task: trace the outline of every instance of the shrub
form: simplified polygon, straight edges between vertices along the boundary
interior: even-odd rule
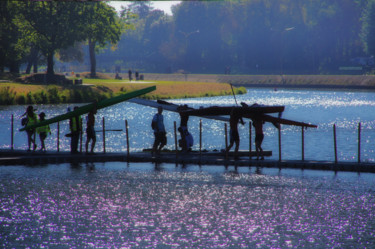
[[[47,89],[47,98],[49,103],[51,104],[55,104],[60,103],[60,100],[58,88],[55,86],[49,86]]]

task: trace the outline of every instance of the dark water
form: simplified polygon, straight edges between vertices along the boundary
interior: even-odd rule
[[[35,167],[15,166],[0,167],[0,247],[5,248],[373,248],[375,244],[375,177],[371,174],[340,173],[336,174],[331,172],[250,168],[226,168],[219,166],[199,166],[189,165],[184,167],[168,164],[159,165],[132,163],[98,163],[94,165],[72,165],[66,164]]]

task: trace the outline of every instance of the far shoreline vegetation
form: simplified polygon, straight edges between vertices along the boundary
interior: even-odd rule
[[[115,74],[111,73],[97,73],[97,78],[89,78],[90,73],[77,73],[73,76],[65,78],[73,82],[78,79],[82,79],[83,85],[66,84],[30,83],[27,79],[33,76],[33,74],[16,77],[9,74],[4,74],[0,75],[0,105],[50,104],[71,103],[84,103],[101,100],[153,85],[157,85],[157,90],[141,97],[149,99],[175,99],[188,98],[221,96],[233,94],[230,85],[231,83],[236,95],[244,94],[247,92],[246,87],[296,88],[311,88],[332,89],[336,90],[343,89],[354,89],[375,91],[375,75],[236,75],[204,74],[145,74],[145,79],[141,81],[132,80],[130,83],[127,77],[127,73],[120,74],[121,80],[115,78]]]
[[[16,78],[8,75],[1,76],[0,89],[0,105],[15,105],[38,104],[84,103],[98,101],[150,86],[156,85],[157,90],[140,97],[148,99],[172,99],[219,96],[229,95],[233,94],[230,84],[226,84],[215,82],[168,81],[158,80],[129,81],[128,79],[116,79],[110,74],[97,73],[98,78],[84,78],[90,73],[79,73],[71,77],[65,77],[73,82],[78,79],[82,79],[83,84],[54,84],[30,82],[27,83],[27,77],[32,77],[33,74]],[[235,94],[243,94],[247,92],[245,87],[233,87]]]

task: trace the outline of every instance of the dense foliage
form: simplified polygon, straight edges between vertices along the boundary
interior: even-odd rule
[[[26,62],[37,64],[39,63],[34,61],[39,58],[38,53],[45,58],[47,66],[47,75],[54,75],[54,57],[60,51],[66,50],[76,45],[80,42],[88,41],[94,53],[96,45],[103,46],[108,41],[114,43],[118,42],[121,32],[121,28],[116,13],[113,8],[102,2],[87,2],[83,3],[71,1],[8,1],[1,1],[1,32],[2,34],[0,42],[0,56],[2,59],[0,63],[0,71],[7,67],[13,72],[17,73],[21,64]],[[66,57],[69,53],[64,53],[60,58]]]
[[[136,29],[123,35],[116,51],[108,51],[100,55],[100,62],[98,66],[107,71],[113,71],[113,61],[122,65],[124,70],[130,68],[159,73],[182,71],[193,73],[223,73],[227,72],[245,74],[278,74],[337,73],[339,67],[360,66],[367,66],[354,63],[358,57],[369,57],[375,53],[371,50],[364,50],[368,45],[375,46],[373,40],[365,38],[362,26],[366,26],[367,35],[375,32],[373,17],[375,12],[370,6],[367,0],[271,0],[237,0],[235,1],[185,1],[175,7],[173,11],[173,16],[167,16],[163,12],[149,8],[147,14],[143,11],[136,23]],[[132,11],[137,12],[137,8]],[[137,3],[141,5],[146,3]]]
[[[173,9],[173,17],[159,10],[154,10],[147,1],[136,1],[116,16],[115,11],[104,2],[46,1],[8,1],[0,1],[0,72],[7,68],[16,73],[21,65],[37,65],[43,57],[49,73],[54,73],[54,58],[64,62],[81,59],[85,53],[84,62],[75,62],[75,66],[79,65],[78,71],[90,71],[94,76],[97,70],[106,72],[127,71],[129,68],[143,72],[225,73],[246,74],[315,74],[338,73],[340,67],[361,66],[366,69],[373,67],[373,56],[375,52],[375,0],[237,0],[215,1],[183,1]],[[131,13],[137,14],[136,20]],[[102,53],[97,55],[101,47]]]

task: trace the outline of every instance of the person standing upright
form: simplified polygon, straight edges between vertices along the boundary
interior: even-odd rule
[[[33,106],[29,105],[31,106],[28,106],[25,114],[23,115],[26,115],[26,125],[32,125],[37,123],[38,121],[37,115],[34,112]],[[31,149],[31,142],[33,145],[33,151],[35,151],[37,147],[35,139],[35,127],[34,129],[30,129],[26,130],[28,138],[28,151],[32,150]]]
[[[37,128],[37,132],[38,132],[41,143],[41,151],[46,151],[45,144],[45,139],[47,138],[48,132],[51,136],[51,132],[50,127],[49,125],[45,125]],[[39,114],[40,120],[39,118],[39,122],[41,122],[45,120],[45,113],[43,112]]]
[[[257,117],[252,119],[253,121],[253,125],[255,129],[256,136],[255,137],[255,143],[257,156],[257,160],[259,160],[259,156],[261,156],[261,160],[264,160],[263,151],[262,147],[261,146],[264,138],[263,127],[264,121],[259,117]]]
[[[94,154],[94,149],[96,142],[96,135],[94,127],[95,125],[95,115],[97,111],[95,106],[89,113],[87,117],[87,125],[86,130],[87,138],[85,146],[86,150],[86,154],[88,154],[89,153],[88,148],[90,140],[92,140],[90,154]]]
[[[71,135],[71,153],[73,154],[77,154],[78,152],[78,146],[80,134],[82,130],[82,121],[80,116],[78,115],[71,118],[69,123],[70,127]],[[77,105],[75,108],[74,106],[74,110],[76,110],[78,109]]]
[[[229,151],[235,143],[235,154],[234,156],[236,160],[238,157],[238,152],[240,143],[240,139],[238,129],[238,124],[240,121],[243,126],[244,124],[244,122],[241,116],[234,113],[234,110],[232,110],[230,116],[230,143],[228,147],[226,148],[226,152],[230,152]]]
[[[158,113],[154,115],[153,119],[152,120],[152,130],[153,128],[155,138],[152,151],[152,155],[156,154],[155,153],[159,154],[164,146],[167,144],[166,132],[164,124],[164,118],[162,114],[163,110],[163,109],[160,105],[158,108]]]
[[[128,73],[129,81],[133,80],[132,79],[132,70],[130,69],[129,68]]]

